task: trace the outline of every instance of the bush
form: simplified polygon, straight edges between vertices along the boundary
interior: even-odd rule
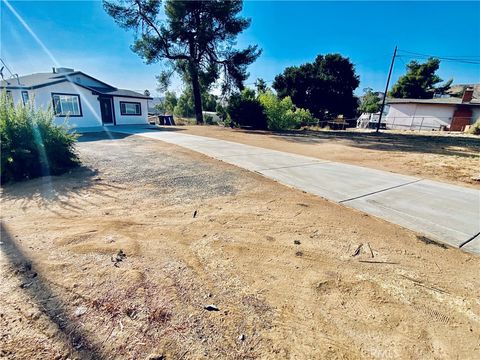
[[[2,183],[21,180],[48,175],[58,175],[70,169],[79,165],[79,160],[74,148],[74,144],[77,136],[69,133],[66,125],[58,126],[53,123],[54,116],[51,110],[36,110],[31,103],[15,107],[10,98],[3,92],[0,96],[0,130],[1,152],[1,165],[0,174]]]
[[[217,125],[217,122],[212,119],[214,118],[210,115],[206,115],[204,119],[205,123],[208,125]]]
[[[283,130],[297,128],[303,125],[312,124],[317,122],[308,110],[301,109],[295,107],[290,97],[288,96],[280,100],[276,95],[269,91],[259,94],[259,100],[263,107],[267,118],[268,128],[272,130]]]
[[[258,99],[256,99],[254,90],[246,89],[240,93],[234,94],[230,97],[227,112],[232,122],[239,126],[247,126],[256,129],[267,129],[267,121],[261,104]]]
[[[478,120],[469,128],[468,133],[476,135],[480,135],[480,120]]]

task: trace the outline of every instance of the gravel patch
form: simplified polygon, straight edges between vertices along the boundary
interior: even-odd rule
[[[171,151],[172,145],[153,140],[120,134],[95,133],[84,135],[80,138],[77,146],[83,166],[97,171],[102,181],[119,185],[135,186],[150,192],[154,195],[174,193],[176,198],[181,196],[182,201],[232,195],[236,193],[239,187],[237,169],[228,170],[222,169],[211,161],[201,161],[197,155],[189,156],[183,149],[177,152]]]

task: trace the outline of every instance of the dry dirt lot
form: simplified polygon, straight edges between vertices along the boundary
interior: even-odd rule
[[[110,140],[101,135],[87,135],[77,144],[84,166],[60,177],[38,179],[7,186],[2,193],[2,235],[0,247],[0,357],[7,359],[417,359],[479,359],[480,350],[480,257],[438,245],[410,231],[308,194],[281,185],[257,175],[163,142],[132,136]],[[219,311],[204,310],[207,305],[214,305]],[[120,248],[127,257],[117,256]]]
[[[466,186],[480,188],[480,136],[459,134],[416,132],[384,132],[376,135],[370,131],[297,131],[278,133],[259,131],[249,131],[213,126],[184,126],[178,128],[184,133],[212,137],[261,147],[362,166]]]

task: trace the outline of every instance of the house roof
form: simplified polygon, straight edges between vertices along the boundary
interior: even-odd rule
[[[419,104],[428,104],[449,105],[458,105],[460,104],[465,105],[476,106],[480,106],[480,100],[475,98],[470,102],[462,103],[462,98],[452,97],[444,98],[422,99],[405,99],[387,98],[387,103],[390,104],[414,103]]]
[[[130,90],[113,88],[96,87],[77,84],[83,87],[91,90],[96,93],[104,95],[108,95],[120,97],[131,97],[147,99],[153,99],[149,96],[148,96]]]
[[[110,85],[88,75],[80,71],[70,71],[72,72],[58,73],[37,73],[18,77],[0,81],[0,88],[13,89],[34,89],[67,81],[69,81],[79,86],[96,92],[100,94],[116,96],[151,99],[149,96],[129,90],[116,88]],[[73,76],[80,74],[96,81],[99,83],[104,85],[104,87],[97,87],[87,86],[76,81]]]

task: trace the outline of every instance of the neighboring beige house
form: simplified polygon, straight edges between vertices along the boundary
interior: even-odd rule
[[[464,131],[466,127],[480,120],[480,99],[473,87],[466,88],[462,98],[454,97],[444,97],[429,99],[386,99],[389,106],[389,110],[385,120],[387,129],[436,130]]]
[[[67,68],[53,68],[51,73],[38,73],[4,80],[0,81],[0,90],[6,90],[7,94],[12,98],[15,104],[21,102],[25,104],[32,100],[35,107],[47,109],[51,107],[55,114],[55,122],[59,124],[67,119],[70,126],[77,128],[139,124],[148,124],[147,116],[148,112],[147,103],[150,97],[130,90],[120,89],[105,83],[82,72]]]

